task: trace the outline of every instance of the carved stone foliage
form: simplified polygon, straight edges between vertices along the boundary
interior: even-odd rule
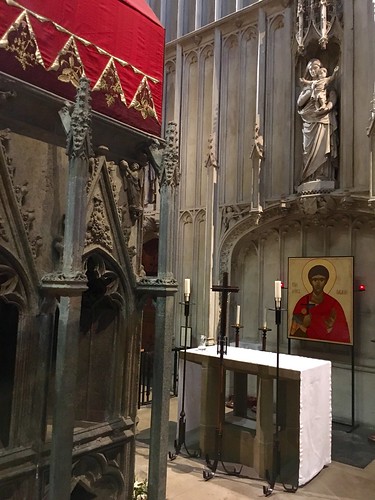
[[[160,185],[164,184],[178,186],[180,179],[179,161],[178,142],[178,137],[177,124],[173,122],[169,122],[166,132],[166,147],[162,159],[160,181]]]
[[[112,238],[108,221],[106,215],[104,207],[104,203],[102,199],[97,196],[94,196],[93,201],[93,207],[91,215],[87,226],[85,246],[92,245],[99,245],[103,247],[109,251],[113,251],[113,245]]]
[[[0,238],[7,242],[9,241],[9,238],[7,232],[6,226],[3,218],[0,215]]]
[[[79,82],[76,100],[73,109],[68,105],[64,106],[59,113],[67,135],[67,153],[70,158],[88,158],[93,155],[91,140],[91,100],[89,82],[88,78],[82,77]]]
[[[324,50],[327,45],[329,37],[336,27],[342,27],[343,21],[343,0],[298,0],[296,8],[296,39],[299,53],[303,52],[306,46],[307,42],[313,39],[318,39],[320,45]]]
[[[82,294],[82,292],[86,290],[87,280],[86,275],[81,271],[74,271],[65,273],[59,271],[57,272],[49,273],[43,276],[41,280],[41,284],[43,291],[51,297],[56,296],[56,297],[67,296],[77,296]]]

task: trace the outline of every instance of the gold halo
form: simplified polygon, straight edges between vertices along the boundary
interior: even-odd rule
[[[329,293],[333,287],[336,281],[337,275],[335,267],[331,262],[325,259],[312,259],[306,263],[302,271],[302,278],[303,284],[306,290],[311,294],[312,288],[308,278],[308,274],[311,268],[317,265],[321,265],[327,268],[329,274],[329,278],[324,288],[324,293]]]

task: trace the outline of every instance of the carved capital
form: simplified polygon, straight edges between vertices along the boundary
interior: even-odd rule
[[[178,291],[178,283],[172,274],[168,274],[170,275],[153,277],[143,276],[139,277],[137,281],[137,290],[140,294],[145,295],[149,295],[158,297],[162,297],[166,296],[173,295]]]
[[[51,273],[44,275],[41,280],[41,287],[43,291],[50,295],[57,296],[77,296],[82,294],[87,288],[87,278],[85,272],[77,271],[79,272],[65,273],[61,272]]]

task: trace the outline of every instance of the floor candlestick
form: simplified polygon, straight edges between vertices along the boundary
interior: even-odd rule
[[[181,410],[179,418],[178,427],[178,437],[174,443],[175,453],[169,452],[169,459],[172,461],[176,459],[178,454],[180,454],[182,446],[184,447],[188,456],[196,458],[200,457],[200,450],[190,452],[186,444],[186,425],[185,402],[186,373],[186,365],[187,335],[189,322],[190,302],[190,294],[185,293],[184,309],[185,321],[185,330],[183,352],[183,366],[182,389]]]

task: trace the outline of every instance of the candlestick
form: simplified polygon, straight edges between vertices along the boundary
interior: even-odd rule
[[[181,305],[184,305],[185,325],[184,331],[183,352],[182,382],[182,390],[181,409],[178,424],[178,439],[174,441],[175,453],[169,452],[169,459],[174,461],[180,452],[183,445],[189,457],[194,457],[196,458],[200,456],[200,450],[191,453],[187,447],[185,442],[186,426],[185,401],[186,373],[187,357],[186,359],[187,343],[187,337],[189,325],[190,299],[189,301],[190,291],[190,279],[186,278],[184,284],[184,290],[185,302]]]
[[[268,326],[264,325],[262,326],[264,327],[257,329],[262,332],[262,351],[266,351],[267,333],[270,331],[272,331],[272,329],[266,327]]]
[[[267,326],[267,307],[264,308],[263,323],[263,328],[265,328],[266,330]]]
[[[276,280],[275,283],[275,300],[277,301],[281,301],[281,282],[280,280]]]
[[[240,305],[237,305],[236,318],[236,325],[240,325]]]
[[[185,301],[189,301],[190,293],[190,279],[188,278],[186,278],[184,282],[184,291]]]

